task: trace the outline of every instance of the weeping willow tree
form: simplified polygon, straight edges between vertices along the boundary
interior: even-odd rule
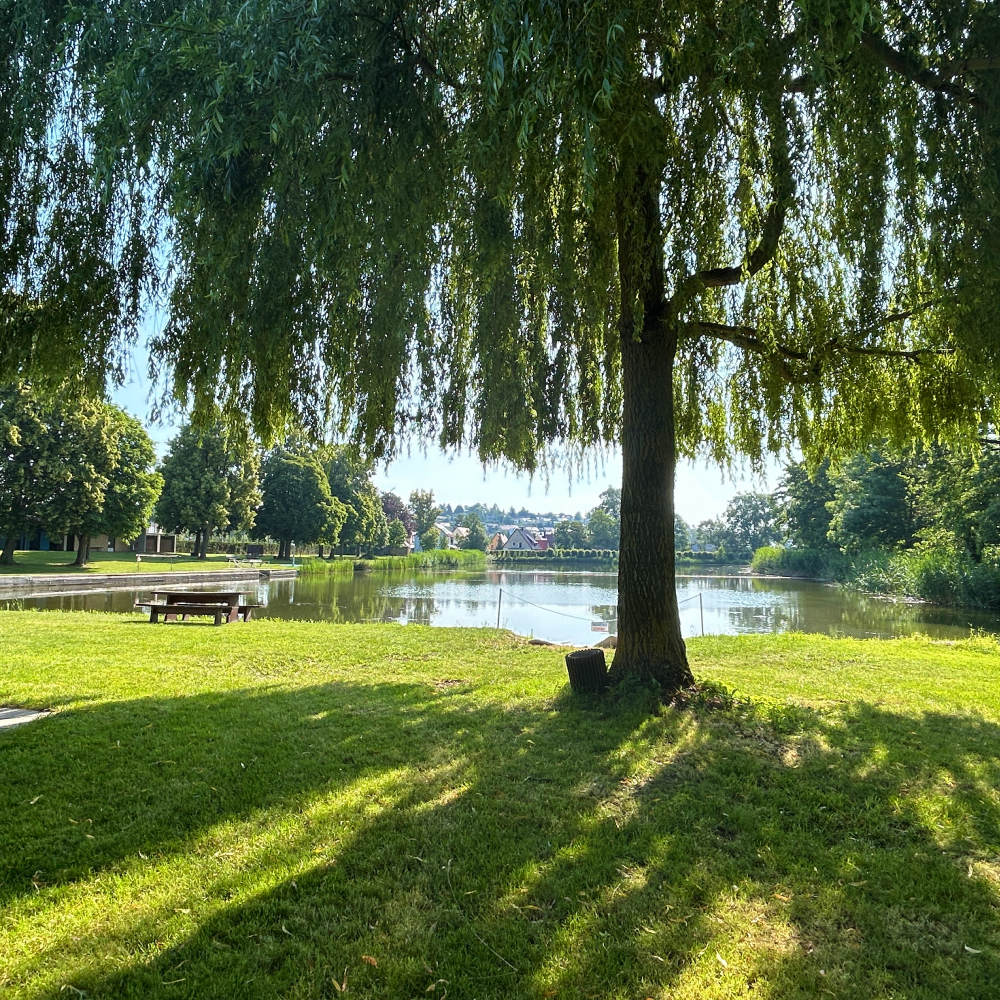
[[[47,232],[89,233],[119,317],[133,316],[142,291],[165,279],[170,319],[154,346],[155,363],[170,366],[176,397],[207,418],[216,408],[270,440],[292,424],[334,429],[374,458],[388,458],[411,435],[533,472],[558,449],[620,446],[624,463],[616,673],[656,679],[670,691],[690,681],[674,590],[673,481],[678,455],[758,462],[795,444],[814,462],[877,436],[903,446],[918,437],[968,441],[992,420],[1000,275],[1000,17],[996,3],[832,0],[652,3],[374,0],[113,0],[67,8],[55,33],[50,19],[26,16],[18,52],[37,61],[38,105],[67,136],[89,183],[31,218]],[[112,362],[128,323],[116,341],[98,344],[101,364]],[[6,0],[19,12],[43,8],[39,0]],[[82,223],[89,196],[100,209]]]

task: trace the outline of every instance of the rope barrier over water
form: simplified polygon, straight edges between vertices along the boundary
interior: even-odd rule
[[[573,615],[546,607],[527,600],[507,590],[508,598],[558,616],[593,623],[594,618]],[[678,607],[693,600],[698,599],[701,625],[701,636],[705,635],[704,627],[703,590],[678,602]],[[504,588],[500,587],[498,597],[497,628],[501,628],[501,611]],[[608,624],[619,621],[617,617],[605,620]]]

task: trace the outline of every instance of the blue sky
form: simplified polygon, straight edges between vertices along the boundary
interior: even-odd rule
[[[374,479],[379,490],[393,490],[405,498],[414,489],[432,489],[439,502],[466,505],[479,502],[540,512],[568,513],[585,512],[597,505],[600,493],[610,485],[621,486],[621,455],[591,456],[588,465],[571,476],[562,470],[534,478],[501,469],[484,470],[477,460],[468,454],[446,455],[436,449],[415,450],[396,459],[386,470],[380,470]],[[676,482],[676,508],[690,525],[721,515],[731,497],[738,492],[773,489],[780,475],[780,466],[772,463],[763,479],[744,474],[726,478],[718,468],[701,463],[686,462],[679,465]],[[144,358],[137,354],[129,365],[129,378],[125,385],[113,393],[113,400],[146,424],[161,456],[176,428],[176,417],[155,425],[148,420],[150,387]]]

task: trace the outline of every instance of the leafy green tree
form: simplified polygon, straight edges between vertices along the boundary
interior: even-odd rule
[[[621,517],[621,489],[609,486],[608,489],[600,494],[600,499],[599,508],[605,512],[616,522],[620,523]]]
[[[130,541],[145,531],[162,488],[162,477],[153,468],[156,458],[149,435],[137,420],[115,406],[93,399],[62,395],[55,411],[64,454],[63,479],[58,493],[44,506],[42,516],[45,527],[53,534],[66,533],[77,538],[76,566],[84,566],[88,563],[91,537],[99,534]]]
[[[372,551],[385,546],[387,534],[387,519],[377,490],[371,480],[372,464],[359,458],[355,449],[344,446],[331,446],[324,450],[323,463],[333,495],[343,503],[347,510],[347,518],[340,534],[340,545],[359,554],[363,551]]]
[[[704,547],[712,546],[717,550],[725,551],[734,547],[734,540],[728,527],[722,519],[707,519],[700,522],[697,526],[695,533],[697,543]]]
[[[155,509],[156,522],[170,530],[194,532],[195,536],[195,555],[206,559],[208,541],[214,531],[247,531],[253,527],[255,514],[261,502],[258,484],[259,472],[259,457],[255,448],[240,448],[218,423],[202,431],[189,424],[182,427],[170,444],[160,470],[164,480],[163,489]]]
[[[4,559],[11,563],[16,535],[42,526],[52,534],[68,533],[78,538],[76,565],[87,565],[91,536],[102,533],[129,540],[144,531],[163,482],[152,468],[156,457],[149,436],[138,422],[118,408],[80,391],[81,386],[69,385],[40,393],[23,385],[7,387],[0,396],[0,431],[5,433],[7,445],[0,470],[0,516],[13,525],[12,530],[1,524],[7,535]]]
[[[620,523],[611,516],[603,507],[599,506],[590,512],[587,526],[589,531],[591,543],[595,548],[610,549],[615,549],[619,548],[620,532]]]
[[[777,510],[773,498],[768,494],[744,493],[731,497],[723,517],[730,541],[727,548],[743,553],[752,552],[762,546],[772,544],[780,539],[781,533],[778,524]]]
[[[904,463],[891,459],[875,450],[851,458],[834,478],[836,496],[830,504],[831,522],[829,534],[832,541],[843,549],[853,551],[871,547],[890,550],[911,545],[916,527],[914,508],[909,493]]]
[[[420,545],[422,550],[427,551],[435,549],[438,547],[440,539],[444,538],[443,534],[438,531],[438,529],[433,526],[419,535]]]
[[[22,534],[31,533],[41,525],[42,510],[56,494],[62,475],[65,456],[62,449],[63,441],[57,433],[51,397],[22,382],[0,387],[0,531],[5,539],[0,564],[13,566],[16,541]]]
[[[690,547],[690,530],[686,521],[679,515],[675,513],[674,522],[674,540],[675,552],[687,551]]]
[[[332,546],[338,544],[340,532],[347,518],[346,506],[332,495],[326,475],[321,465],[312,455],[280,452],[271,453],[264,464],[262,482],[263,502],[256,515],[256,531],[279,541],[279,559],[289,558],[291,543],[305,544],[326,543]]]
[[[106,490],[100,532],[114,538],[131,541],[143,533],[150,523],[155,506],[163,487],[163,477],[155,470],[156,454],[152,440],[140,422],[123,411],[112,407],[118,433],[117,449],[118,457],[117,468]]]
[[[755,464],[798,439],[810,463],[886,436],[894,446],[920,436],[967,439],[990,414],[1000,326],[1000,131],[996,5],[893,0],[762,3],[588,4],[580,17],[564,5],[512,0],[431,6],[404,0],[387,16],[351,5],[189,3],[175,9],[121,0],[88,0],[18,21],[20,45],[32,54],[2,137],[6,213],[23,225],[3,225],[21,276],[67,233],[76,236],[67,258],[40,270],[87,300],[92,272],[106,279],[103,298],[135,305],[158,266],[171,267],[170,320],[153,350],[173,372],[174,393],[201,412],[249,413],[259,436],[268,441],[293,417],[317,425],[328,414],[374,459],[393,454],[401,433],[418,433],[533,472],[553,447],[619,443],[623,458],[618,644],[613,674],[656,678],[668,691],[690,682],[673,581],[675,461],[700,450],[723,463],[742,452]],[[36,183],[23,209],[16,197],[38,170],[54,181],[60,171],[46,163],[50,134],[69,135],[70,184]],[[103,343],[80,363],[105,364],[115,343]],[[33,348],[27,337],[11,363]]]
[[[475,513],[467,513],[464,518],[464,527],[468,530],[468,534],[460,541],[459,548],[485,551],[489,540],[487,536],[480,517]]]
[[[924,538],[933,533],[950,535],[975,563],[981,562],[989,550],[1000,545],[1000,454],[994,444],[988,444],[978,453],[959,453],[939,447],[930,449],[908,464],[905,476],[919,534]]]
[[[434,491],[426,491],[416,490],[410,493],[409,504],[415,518],[415,530],[422,536],[434,526],[442,512],[441,508],[434,504]]]
[[[560,548],[589,548],[592,540],[587,527],[580,520],[561,521],[554,529],[554,537],[555,545]]]
[[[403,521],[397,518],[389,522],[387,534],[387,547],[396,548],[404,547],[407,543],[408,533]]]
[[[781,504],[789,535],[797,546],[821,550],[833,547],[829,535],[832,514],[829,506],[835,497],[835,488],[829,473],[829,461],[824,460],[812,473],[805,463],[800,462],[787,464],[776,495],[776,500]]]

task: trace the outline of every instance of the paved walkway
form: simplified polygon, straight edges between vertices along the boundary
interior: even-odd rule
[[[51,713],[49,712],[7,707],[0,707],[0,730],[27,723],[46,716]]]

